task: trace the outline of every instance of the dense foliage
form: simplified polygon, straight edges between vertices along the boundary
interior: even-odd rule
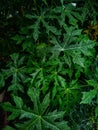
[[[28,0],[11,0],[7,1],[5,0],[1,0],[0,3],[0,31],[0,76],[0,97],[1,123],[1,129],[6,130],[74,130],[98,130],[98,62],[98,54],[97,50],[98,46],[98,22],[97,24],[98,17],[97,11],[98,5],[97,1],[91,0]]]

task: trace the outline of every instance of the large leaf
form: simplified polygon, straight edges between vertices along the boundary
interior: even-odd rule
[[[68,39],[65,39],[64,42],[60,43],[59,40],[57,40],[54,36],[50,42],[54,45],[54,46],[50,48],[51,53],[52,51],[52,56],[51,58],[55,59],[59,57],[60,57],[61,53],[62,55],[63,53],[62,60],[64,57],[66,64],[70,65],[71,62],[72,64],[72,60],[74,64],[77,64],[81,66],[82,67],[86,66],[85,65],[85,61],[87,56],[89,56],[93,55],[93,49],[95,45],[95,43],[88,39],[84,37],[83,39],[79,38],[79,39],[78,38],[77,36],[81,33],[80,32],[79,30],[79,34],[76,30],[76,34],[74,34],[74,33],[70,35],[67,37]],[[69,41],[71,42],[68,41],[71,39],[71,37],[73,34],[75,35],[73,38],[72,36],[72,40],[75,37],[75,41],[77,40],[77,42],[74,44],[71,43],[73,41]],[[79,43],[78,42],[78,40],[80,39],[82,40]],[[69,42],[68,45],[66,42]]]
[[[31,128],[38,130],[49,130],[47,129],[55,130],[53,129],[58,130],[70,130],[70,129],[67,124],[66,121],[60,121],[63,120],[64,112],[60,112],[56,111],[46,113],[48,112],[46,111],[49,106],[50,98],[49,99],[49,94],[46,95],[42,101],[42,103],[39,98],[40,94],[39,90],[33,89],[35,88],[30,88],[28,91],[28,95],[30,98],[32,103],[32,107],[34,104],[34,108],[33,110],[28,107],[24,106],[23,103],[23,99],[19,97],[13,95],[13,98],[16,106],[11,105],[10,103],[6,103],[2,104],[2,107],[6,110],[11,112],[11,114],[8,119],[11,120],[15,119],[16,117],[20,119],[20,120],[23,119],[28,119],[28,120],[22,123],[21,121],[21,124],[16,121],[16,126],[18,129],[31,130]]]

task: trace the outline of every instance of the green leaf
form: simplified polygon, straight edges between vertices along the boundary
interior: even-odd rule
[[[0,88],[1,90],[3,86],[4,88],[5,82],[4,77],[2,73],[0,73]]]
[[[5,110],[12,112],[11,113],[8,118],[10,120],[12,120],[16,118],[23,119],[27,118],[28,120],[23,123],[17,123],[15,124],[18,129],[32,130],[31,129],[31,128],[35,128],[37,130],[46,130],[46,129],[48,130],[48,128],[52,130],[62,130],[62,129],[66,130],[70,130],[70,129],[67,124],[66,121],[62,121],[61,122],[61,118],[63,120],[63,117],[65,112],[60,111],[62,112],[55,111],[47,113],[46,112],[47,107],[49,107],[49,101],[50,103],[49,94],[46,95],[42,101],[42,103],[40,103],[39,95],[39,93],[40,95],[39,90],[33,89],[34,88],[29,88],[28,93],[29,96],[34,105],[34,110],[32,110],[29,108],[25,106],[24,108],[23,106],[23,102],[21,98],[16,96],[13,96],[14,101],[16,105],[16,106],[11,105],[8,101],[8,103],[3,103],[2,106]]]
[[[65,88],[66,86],[66,82],[64,78],[58,75],[58,77],[57,77],[59,82],[61,86],[61,87]]]
[[[50,121],[49,121],[42,119],[44,125],[47,130],[50,128],[52,130],[63,130],[61,129],[66,130],[70,130],[70,129],[65,121],[55,123],[55,124]]]
[[[32,85],[40,73],[41,71],[41,69],[39,67],[38,70],[37,68],[35,72],[31,74],[32,78],[31,80],[30,78],[31,82]]]
[[[24,119],[25,118],[32,119],[33,117],[33,120],[37,120],[35,119],[39,116],[34,113],[33,112],[30,108],[27,107],[22,110],[21,111],[20,118],[18,119]]]
[[[9,126],[5,126],[7,127],[3,128],[3,130],[15,130],[15,129]]]
[[[19,57],[19,53],[14,53],[10,55],[12,60],[14,61],[14,65],[17,66],[17,62]]]
[[[69,18],[69,23],[74,26],[76,26],[78,21],[78,20],[71,15],[69,14],[67,14]]]
[[[7,110],[11,112],[15,111],[14,110],[13,105],[12,107],[11,103],[7,102],[0,105],[4,108],[3,109]]]
[[[85,64],[85,59],[81,57],[82,56],[77,54],[79,53],[76,53],[73,58],[73,63],[80,65],[81,67],[85,67],[84,62]]]
[[[12,112],[8,117],[8,120],[13,120],[17,118],[18,116],[19,118],[20,113],[17,111]]]
[[[39,33],[39,26],[40,22],[38,18],[38,22],[37,20],[34,25],[32,26],[34,26],[34,30],[33,35],[35,41],[38,39],[40,31]]]
[[[52,99],[54,99],[57,93],[57,91],[58,83],[54,83],[54,86],[52,92]]]
[[[38,16],[29,14],[26,14],[25,17],[29,19],[34,19],[38,18]]]
[[[22,42],[24,39],[24,37],[20,35],[17,35],[11,38],[16,41],[17,41],[16,45],[17,44],[23,43]]]
[[[28,95],[33,103],[34,103],[34,110],[37,114],[40,113],[40,109],[39,106],[40,102],[39,97],[39,91],[33,88],[29,88],[28,93]]]
[[[65,112],[61,111],[59,112],[56,110],[52,112],[50,112],[45,116],[43,117],[46,118],[48,120],[55,121],[57,119],[62,119],[64,115]]]
[[[17,108],[22,109],[23,105],[23,101],[20,97],[16,96],[13,95],[13,99],[17,107]]]
[[[97,93],[96,89],[92,89],[94,90],[90,90],[89,92],[83,92],[82,102],[81,100],[80,104],[91,104],[92,100],[96,95]]]
[[[95,116],[98,117],[98,105],[95,109]]]
[[[46,43],[41,43],[37,45],[37,49],[40,50],[46,47],[47,46]]]
[[[3,109],[10,112],[13,112],[9,115],[8,120],[12,120],[19,116],[21,112],[21,110],[19,110],[19,109],[12,106],[11,103],[7,102],[5,103],[4,103],[1,105]]]
[[[48,6],[47,1],[48,0],[42,0],[46,6],[47,4]]]
[[[63,121],[58,123],[57,122],[57,126],[60,128],[62,129],[60,130],[70,130],[70,126],[69,128],[67,122]]]
[[[17,92],[18,90],[22,92],[24,92],[23,87],[21,84],[18,83],[14,83],[12,84],[8,87],[8,91],[11,91],[12,89],[13,92]]]
[[[42,102],[40,108],[41,108],[40,112],[42,116],[48,107],[50,102],[50,94],[47,94],[44,98]]]

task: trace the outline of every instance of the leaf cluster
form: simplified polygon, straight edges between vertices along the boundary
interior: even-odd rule
[[[10,37],[11,42],[15,43],[15,47],[19,51],[8,53],[10,60],[6,63],[4,67],[1,64],[0,77],[0,90],[5,89],[9,95],[10,99],[3,103],[0,103],[0,105],[4,110],[9,112],[8,115],[9,124],[3,130],[23,130],[21,129],[28,130],[80,130],[82,129],[93,130],[95,124],[95,130],[97,130],[98,119],[98,84],[97,86],[98,78],[98,58],[97,54],[96,49],[98,45],[96,41],[91,40],[87,35],[83,33],[84,27],[91,16],[91,21],[96,22],[97,18],[96,6],[98,6],[98,4],[95,5],[92,0],[82,1],[73,0],[67,1],[63,0],[57,1],[40,0],[40,2],[36,0],[32,2],[28,3],[23,0],[22,2],[18,1],[14,1],[14,6],[11,6],[10,9],[15,6],[15,10],[13,13],[12,20],[17,14],[17,20],[21,21],[21,23],[18,23],[19,27],[19,31],[15,34],[11,34]],[[18,10],[17,3],[23,12],[16,14]],[[2,17],[6,17],[7,20],[7,14],[6,16],[3,11]],[[35,5],[32,8],[31,5]]]

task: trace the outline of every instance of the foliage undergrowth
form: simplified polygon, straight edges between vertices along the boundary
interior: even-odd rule
[[[40,2],[35,0],[32,3],[33,7],[24,5],[25,8],[22,13],[21,21],[19,29],[16,34],[12,34],[10,37],[11,45],[15,43],[14,48],[18,48],[13,52],[9,53],[9,50],[7,53],[10,57],[4,67],[1,63],[0,78],[0,90],[5,89],[9,95],[8,100],[0,104],[3,109],[8,112],[8,123],[4,130],[66,130],[98,130],[98,68],[97,39],[92,39],[93,35],[87,28],[87,22],[93,22],[93,25],[97,23],[97,9],[98,4],[95,4],[92,0],[82,1],[75,1],[76,6],[73,5],[72,0],[70,2],[64,0],[56,1],[40,0]],[[28,8],[32,9],[29,12]],[[85,32],[88,34],[83,33]]]

